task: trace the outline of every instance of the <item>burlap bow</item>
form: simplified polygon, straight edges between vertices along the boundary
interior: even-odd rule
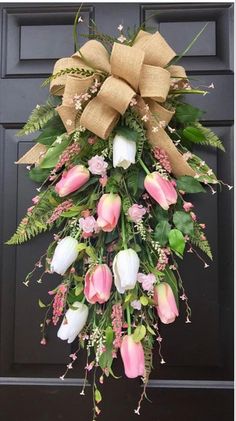
[[[62,103],[57,109],[68,133],[72,133],[78,126],[84,127],[103,139],[107,139],[119,120],[120,116],[124,114],[135,94],[138,101],[135,107],[143,119],[147,132],[147,138],[152,145],[165,150],[169,158],[173,173],[177,177],[184,175],[194,176],[196,174],[183,158],[164,129],[168,124],[174,114],[174,110],[168,110],[160,104],[165,102],[173,79],[181,84],[186,75],[184,68],[180,66],[165,66],[177,55],[164,39],[158,31],[153,35],[141,30],[140,31],[132,47],[114,42],[110,58],[104,46],[96,40],[90,40],[76,53],[70,58],[63,58],[57,61],[54,67],[53,75],[68,68],[97,69],[91,76],[83,77],[79,74],[72,75],[64,74],[52,80],[49,91],[54,95],[63,96]],[[99,79],[99,72],[105,72],[108,76],[103,83],[96,96],[88,102],[80,115],[76,109],[75,104],[75,98],[84,93],[94,84],[95,79]]]

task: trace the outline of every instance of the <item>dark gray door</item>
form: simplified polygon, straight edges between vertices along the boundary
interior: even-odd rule
[[[214,263],[206,270],[189,253],[182,269],[184,284],[190,298],[193,315],[192,324],[186,325],[182,317],[172,326],[162,327],[163,348],[166,364],[159,366],[157,355],[154,358],[155,369],[147,392],[153,404],[145,402],[140,420],[157,421],[183,420],[194,421],[232,421],[232,292],[233,288],[232,267],[233,263],[232,244],[232,203],[233,193],[224,188],[222,193],[196,199],[195,205],[207,227],[207,233],[214,252]],[[19,248],[3,246],[1,265],[1,313],[0,408],[2,421],[66,421],[70,419],[84,421],[92,419],[90,410],[91,388],[87,386],[85,398],[79,395],[85,361],[81,358],[69,378],[62,383],[59,377],[63,372],[71,348],[58,340],[52,329],[48,347],[39,346],[41,312],[37,305],[38,299],[46,297],[48,289],[53,287],[53,281],[35,282],[27,289],[21,282],[42,253],[49,239],[47,235],[42,236]],[[9,238],[30,203],[37,186],[28,179],[26,167],[13,164],[32,145],[32,139],[16,138],[15,134],[37,103],[44,103],[48,91],[39,87],[42,81],[52,70],[55,59],[73,54],[72,24],[78,4],[32,4],[5,4],[0,5],[1,21],[0,135],[1,161],[1,244]],[[227,150],[227,154],[210,150],[198,152],[213,168],[221,179],[232,185],[233,157],[233,140],[232,136],[233,110],[232,30],[233,7],[232,3],[186,4],[170,4],[161,2],[148,4],[87,4],[83,6],[83,19],[93,18],[104,32],[115,34],[118,25],[132,26],[155,14],[149,21],[148,26],[158,29],[178,53],[208,21],[207,29],[182,62],[192,77],[198,79],[195,84],[209,85],[212,81],[215,86],[210,95],[189,100],[206,110],[203,123],[214,129],[222,139]],[[103,420],[137,419],[133,412],[142,386],[137,380],[131,381],[109,379],[104,385]],[[118,362],[115,371],[119,372],[120,367]]]

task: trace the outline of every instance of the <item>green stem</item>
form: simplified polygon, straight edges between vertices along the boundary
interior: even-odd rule
[[[82,304],[84,304],[86,300],[86,299],[85,295],[81,301]]]
[[[126,310],[127,316],[128,331],[128,335],[131,335],[131,321],[130,308],[128,303]]]
[[[146,165],[144,163],[140,157],[139,162],[140,164],[144,170],[146,174],[150,174],[150,172]]]
[[[125,215],[123,211],[122,213],[121,219],[122,235],[122,240],[124,249],[125,249],[129,248],[127,247],[127,243],[125,229]]]

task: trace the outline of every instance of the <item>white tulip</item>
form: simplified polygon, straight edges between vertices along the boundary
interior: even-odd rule
[[[113,167],[122,167],[123,169],[127,169],[130,165],[135,163],[136,147],[136,142],[129,140],[122,136],[117,134],[114,138],[113,141]]]
[[[133,289],[136,284],[140,261],[138,256],[136,252],[132,249],[125,249],[127,250],[122,250],[118,252],[113,261],[113,265],[114,281],[116,287],[118,291],[122,294],[127,290]]]
[[[67,236],[59,242],[54,252],[54,254],[51,263],[51,271],[59,274],[62,275],[66,272],[69,267],[76,259],[78,255],[78,241],[75,239],[69,236]]]
[[[72,343],[81,331],[85,325],[88,317],[88,307],[84,304],[80,302],[74,302],[73,305],[76,309],[68,309],[65,315],[61,325],[57,333],[58,337],[63,340],[67,340],[68,343]]]

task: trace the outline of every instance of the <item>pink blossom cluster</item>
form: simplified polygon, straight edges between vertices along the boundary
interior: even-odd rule
[[[138,282],[142,284],[142,288],[147,291],[149,291],[149,292],[153,290],[153,286],[156,280],[156,279],[155,275],[151,273],[147,274],[142,273],[138,273],[137,278]]]
[[[73,202],[70,198],[69,200],[67,200],[58,205],[54,210],[51,216],[47,222],[49,223],[47,224],[52,224],[54,222],[60,217],[62,213],[69,209],[73,206]]]
[[[153,149],[153,153],[155,158],[159,161],[161,165],[167,172],[171,173],[172,169],[169,160],[168,156],[164,150],[157,147],[156,147],[154,148]]]
[[[123,315],[122,308],[121,304],[114,304],[112,308],[112,312],[111,316],[112,320],[112,324],[113,330],[115,334],[115,338],[113,342],[114,347],[116,348],[120,348],[122,340],[122,333]]]
[[[160,271],[164,271],[166,266],[168,263],[168,257],[170,254],[170,250],[167,248],[162,248],[161,250],[160,248],[159,256],[157,264],[157,269]]]
[[[54,325],[57,325],[58,322],[60,317],[63,313],[64,308],[66,300],[67,287],[65,284],[61,284],[58,288],[55,296],[53,302],[53,314],[52,321]],[[48,291],[49,295],[53,295],[54,293],[54,291]]]
[[[97,233],[98,231],[98,225],[96,219],[92,216],[88,215],[79,219],[79,225],[83,232],[83,237],[86,238],[90,237],[93,233]]]
[[[74,143],[67,147],[64,151],[60,156],[58,161],[54,169],[53,170],[52,175],[53,175],[58,171],[65,165],[69,166],[68,165],[73,157],[80,152],[80,145],[76,142],[74,142]]]
[[[183,207],[183,209],[187,212],[188,212],[195,206],[190,202],[184,202]]]
[[[103,156],[101,156],[95,155],[97,156],[93,156],[88,162],[89,166],[88,168],[91,173],[95,175],[99,175],[103,177],[106,175],[107,167],[108,167],[108,163],[105,161]]]
[[[128,215],[132,222],[137,223],[141,221],[143,216],[145,215],[147,211],[142,205],[134,204],[128,209]]]

